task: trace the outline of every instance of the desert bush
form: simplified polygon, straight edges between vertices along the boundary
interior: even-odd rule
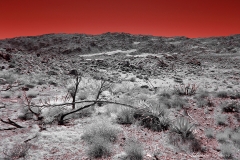
[[[209,96],[209,92],[204,90],[200,90],[197,96],[195,97],[198,99],[203,99],[208,97]]]
[[[240,99],[240,92],[237,91],[234,96],[236,99]]]
[[[169,91],[164,90],[158,95],[161,97],[163,97],[169,99],[171,98],[171,92]]]
[[[23,107],[20,112],[18,116],[19,119],[24,120],[29,120],[33,118],[33,113],[31,113],[27,107]]]
[[[239,112],[240,108],[240,104],[236,101],[232,102],[228,104],[223,104],[221,107],[223,112]]]
[[[132,124],[134,122],[134,118],[133,116],[134,110],[130,108],[126,107],[122,107],[118,113],[117,112],[117,116],[116,120],[117,118],[117,123],[122,124]]]
[[[54,107],[50,108],[47,108],[42,110],[42,112],[41,116],[45,117],[44,118],[43,120],[45,124],[50,124],[56,120],[59,116],[60,114],[64,113],[64,110],[60,107]]]
[[[240,131],[236,131],[232,133],[230,137],[231,137],[231,140],[235,143],[238,148],[240,148]]]
[[[205,108],[203,107],[207,106],[208,103],[207,100],[203,99],[197,99],[197,102],[196,103],[197,107],[201,108]]]
[[[228,120],[228,116],[223,114],[219,114],[215,115],[215,121],[217,125],[227,125]]]
[[[186,100],[179,96],[175,96],[172,100],[171,103],[171,107],[174,108],[183,108],[186,104],[187,103]]]
[[[169,142],[180,149],[181,150],[185,151],[186,152],[190,151],[191,152],[197,152],[199,151],[203,152],[204,150],[204,148],[202,148],[200,141],[195,138],[196,137],[191,136],[191,139],[189,136],[187,139],[183,139],[182,135],[175,132],[170,132],[169,135]]]
[[[229,139],[229,135],[223,132],[221,132],[216,135],[216,139],[219,141],[217,142],[224,143]]]
[[[135,139],[128,139],[126,142],[126,144],[124,148],[125,153],[126,151],[127,156],[124,158],[127,160],[143,160],[143,148],[141,144]]]
[[[115,95],[122,93],[127,93],[131,90],[133,89],[133,85],[129,84],[132,82],[126,83],[128,82],[121,82],[123,83],[118,83],[113,85],[110,87],[110,91]]]
[[[174,94],[181,96],[186,95],[192,96],[192,95],[196,94],[196,92],[199,86],[198,86],[195,84],[187,84],[189,85],[184,85],[174,86]]]
[[[3,152],[6,156],[6,159],[10,159],[12,160],[21,158],[25,158],[27,155],[28,151],[30,148],[30,144],[26,143],[20,143],[22,144],[17,144],[12,147],[11,149],[3,151]]]
[[[228,92],[224,91],[219,91],[216,96],[220,98],[228,98],[229,96],[228,97]]]
[[[104,113],[109,116],[112,114],[117,114],[120,107],[114,104],[109,104],[105,105],[106,112]]]
[[[168,130],[168,128],[169,128],[171,123],[170,119],[166,116],[163,116],[159,117],[159,125],[162,130]]]
[[[133,105],[134,104],[136,100],[133,98],[129,96],[125,95],[123,95],[123,96],[119,98],[119,102],[124,104]]]
[[[38,92],[34,91],[27,91],[26,96],[29,98],[36,98],[38,94]]]
[[[18,98],[21,98],[22,94],[21,92],[15,92],[15,96]]]
[[[2,85],[9,84],[13,84],[16,80],[16,76],[12,74],[7,71],[2,71],[0,74],[0,84]]]
[[[222,154],[225,159],[231,159],[233,156],[233,151],[230,145],[228,144],[222,144],[220,148]]]
[[[88,98],[88,92],[84,91],[80,91],[77,96],[77,99],[82,100],[84,100]]]
[[[150,105],[150,106],[147,110],[153,114],[153,115],[157,117],[164,116],[168,116],[169,113],[166,107],[162,104],[157,104],[159,105]]]
[[[181,135],[181,136],[183,140],[192,139],[194,138],[194,136],[193,132],[195,128],[195,125],[189,122],[186,118],[182,117],[178,118],[177,118],[175,122],[172,124],[171,131],[176,133],[180,135]]]
[[[217,135],[216,133],[216,138],[218,142],[222,143],[226,143],[229,139],[231,134],[231,129],[228,128],[224,130],[225,131],[219,132]]]
[[[10,98],[11,96],[11,92],[9,91],[3,91],[5,92],[1,92],[1,98]]]
[[[46,84],[46,81],[43,79],[38,79],[37,84],[40,85]]]
[[[146,101],[149,102],[144,104],[148,107],[139,110],[135,110],[134,115],[133,115],[136,120],[138,123],[140,125],[146,128],[150,129],[154,131],[158,131],[167,130],[170,124],[170,121],[168,117],[169,113],[167,109],[164,105],[155,103],[157,101]]]
[[[204,90],[200,90],[198,94],[196,95],[198,96],[193,97],[197,100],[196,105],[197,103],[197,107],[202,108],[205,106],[207,106],[209,103],[209,99],[205,99],[208,98],[209,94],[210,93]]]
[[[163,105],[167,108],[170,109],[172,106],[172,100],[165,97],[160,97],[159,99],[159,103]]]
[[[205,134],[207,138],[214,138],[214,132],[212,128],[207,128],[209,129],[205,129]]]
[[[78,118],[89,117],[94,113],[95,109],[95,107],[93,106],[86,108],[72,115],[74,116],[71,118]]]
[[[133,116],[136,120],[138,124],[153,131],[158,131],[167,130],[170,124],[170,121],[166,115],[164,115],[164,112],[158,112],[152,113],[154,112],[150,109],[145,108],[145,109],[135,111]]]
[[[91,158],[99,158],[103,157],[105,158],[110,155],[111,151],[111,144],[103,138],[101,137],[95,136],[97,137],[93,137],[92,142],[89,146],[88,150],[87,151],[87,155]]]
[[[95,137],[101,137],[106,141],[112,142],[116,141],[119,130],[117,127],[108,122],[101,121],[90,125],[86,128],[84,134],[80,137],[84,140],[90,143],[93,141]]]
[[[145,101],[149,99],[149,95],[143,93],[139,93],[141,94],[137,95],[137,98],[143,101]]]

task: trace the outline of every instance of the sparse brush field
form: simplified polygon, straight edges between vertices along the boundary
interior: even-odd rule
[[[223,67],[225,65],[234,65],[229,62],[219,63],[215,61],[210,64],[208,60],[216,58],[216,54],[208,54],[208,59],[200,54],[193,57],[188,53],[179,56],[175,54],[156,54],[159,56],[158,65],[162,64],[159,70],[148,70],[147,67],[154,67],[156,58],[135,53],[130,55],[139,55],[140,57],[121,56],[120,51],[116,52],[116,56],[110,60],[108,54],[100,56],[106,60],[89,61],[75,53],[50,57],[50,55],[38,55],[25,54],[11,50],[12,59],[11,64],[16,67],[9,67],[10,62],[0,59],[2,67],[0,74],[0,159],[59,160],[88,160],[92,159],[121,160],[127,160],[204,159],[240,159],[240,78],[240,69]],[[232,56],[240,57],[239,51]],[[121,67],[113,67],[117,62]],[[204,65],[198,65],[197,59]],[[128,50],[123,52],[128,55]],[[7,52],[5,48],[2,52]],[[94,54],[92,58],[98,56]],[[191,62],[183,63],[187,60]],[[175,62],[175,67],[171,66]]]

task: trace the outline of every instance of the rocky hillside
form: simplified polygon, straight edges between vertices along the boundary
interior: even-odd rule
[[[111,51],[119,49],[123,50],[136,49],[140,53],[155,53],[168,52],[173,53],[178,52],[197,52],[202,53],[211,52],[218,53],[227,52],[225,51],[234,53],[240,49],[240,35],[236,35],[225,37],[198,38],[191,39],[186,37],[161,37],[138,35],[134,35],[123,33],[107,33],[99,35],[73,34],[48,34],[40,36],[26,37],[19,37],[10,39],[0,40],[0,47],[8,50],[15,49],[29,53],[50,54],[48,53],[63,54],[68,54],[72,53],[85,54],[91,53]]]
[[[73,68],[77,68],[88,69],[92,71],[97,71],[96,67],[104,69],[109,69],[120,70],[137,74],[152,75],[159,75],[163,69],[172,70],[176,67],[180,69],[185,66],[189,66],[189,73],[192,73],[191,68],[201,68],[205,62],[218,63],[220,64],[219,68],[239,68],[239,58],[233,58],[233,56],[228,56],[240,51],[240,35],[236,35],[224,37],[196,38],[192,39],[184,37],[158,37],[152,36],[134,35],[123,33],[106,33],[99,35],[71,34],[49,34],[40,36],[28,37],[20,37],[2,40],[0,42],[0,58],[3,63],[1,67],[3,69],[8,67],[13,68],[20,73],[27,73],[32,71],[47,72],[59,70],[58,67],[68,72]],[[104,54],[112,51],[115,52],[114,56]],[[129,54],[124,54],[119,51],[124,51]]]

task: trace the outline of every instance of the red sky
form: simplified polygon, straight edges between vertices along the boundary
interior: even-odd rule
[[[197,37],[224,36],[240,33],[240,0],[155,0],[0,0],[0,39],[9,38],[19,36],[29,36],[53,33],[75,33],[98,34],[109,32],[125,32],[133,34],[146,34],[160,36],[178,36]]]

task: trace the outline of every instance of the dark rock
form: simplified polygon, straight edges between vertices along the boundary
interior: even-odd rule
[[[144,88],[148,89],[150,87],[147,85],[142,85],[141,88]]]
[[[9,66],[9,68],[15,68],[15,65],[12,63],[10,63]]]
[[[58,73],[54,71],[48,71],[47,74],[50,75],[58,75]]]
[[[136,77],[140,79],[141,79],[145,78],[141,75],[137,75]]]
[[[78,71],[75,69],[71,70],[70,70],[68,74],[70,75],[74,75],[77,76],[78,75]]]
[[[201,62],[194,58],[189,60],[188,60],[187,64],[198,65],[196,66],[201,66]]]
[[[36,87],[32,84],[26,84],[25,87],[28,88],[33,88]]]
[[[22,91],[28,91],[30,89],[26,87],[22,87]]]
[[[47,83],[56,87],[58,84],[55,82],[51,80]]]

